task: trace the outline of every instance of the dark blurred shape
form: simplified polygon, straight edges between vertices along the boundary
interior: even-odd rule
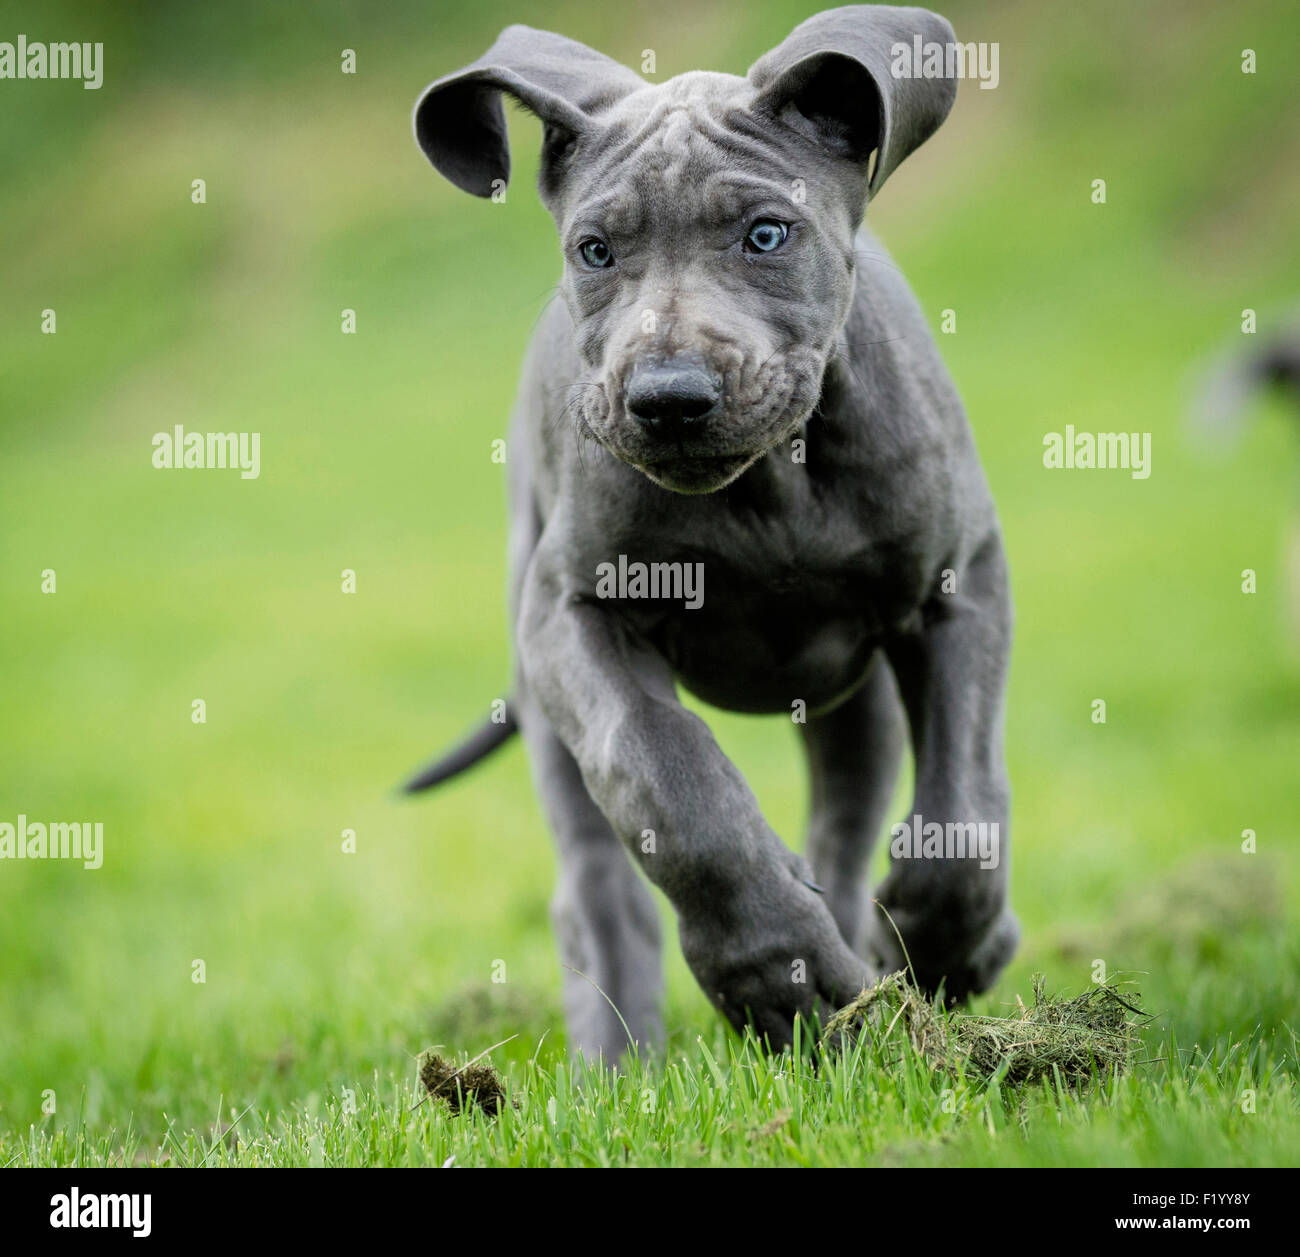
[[[1280,331],[1245,350],[1231,352],[1220,357],[1207,373],[1197,392],[1192,414],[1196,426],[1207,435],[1224,435],[1234,439],[1240,435],[1250,405],[1259,394],[1270,388],[1283,389],[1300,413],[1300,310],[1285,321]]]
[[[1279,331],[1246,349],[1225,354],[1211,367],[1197,391],[1193,409],[1193,424],[1203,438],[1234,444],[1240,439],[1252,403],[1267,390],[1279,391],[1294,406],[1296,415],[1300,419],[1300,309],[1283,320]],[[1285,586],[1286,611],[1292,645],[1300,652],[1300,511],[1296,512],[1287,526],[1283,542],[1281,583]]]

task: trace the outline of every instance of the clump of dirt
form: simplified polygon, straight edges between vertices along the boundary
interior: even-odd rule
[[[899,1028],[915,1052],[933,1068],[956,1074],[959,1068],[986,1080],[998,1075],[1013,1086],[1058,1078],[1068,1085],[1080,1085],[1127,1069],[1139,1041],[1138,1030],[1145,1020],[1137,992],[1120,993],[1116,983],[1101,983],[1070,999],[1046,995],[1043,975],[1033,975],[1034,1002],[1011,1017],[988,1017],[956,1012],[944,1013],[902,973],[889,974],[829,1019],[822,1037],[823,1043],[838,1044],[861,1032],[887,1037]]]
[[[499,1114],[506,1100],[506,1092],[500,1076],[489,1062],[477,1059],[459,1067],[437,1053],[429,1050],[421,1059],[419,1071],[420,1080],[430,1096],[446,1104],[453,1113],[475,1106],[492,1118]]]
[[[1059,1077],[1068,1084],[1080,1084],[1126,1070],[1139,1043],[1139,1029],[1147,1019],[1136,990],[1121,994],[1115,982],[1099,983],[1073,998],[1046,996],[1043,975],[1033,976],[1034,1003],[1009,1018],[971,1016],[959,1013],[949,1019],[953,1048],[968,1070],[989,1078],[1005,1066],[1005,1079],[1014,1085]]]
[[[829,1045],[851,1042],[862,1031],[885,1039],[898,1028],[907,1038],[913,1051],[934,1066],[941,1066],[949,1057],[948,1033],[939,1009],[900,971],[883,977],[873,986],[862,990],[855,1000],[838,1011],[828,1020],[821,1036],[822,1043]]]

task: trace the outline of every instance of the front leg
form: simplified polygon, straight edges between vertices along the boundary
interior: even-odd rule
[[[961,573],[955,593],[936,593],[923,610],[918,626],[891,644],[889,653],[909,715],[916,766],[915,803],[903,829],[890,832],[891,872],[880,888],[879,901],[891,919],[875,920],[875,952],[888,968],[903,968],[906,961],[894,930],[896,925],[919,983],[932,991],[942,982],[951,1003],[988,988],[1015,951],[1020,929],[1008,905],[1009,788],[1003,754],[1004,692],[1013,622],[1001,537],[994,530]]]
[[[578,765],[589,794],[650,880],[663,890],[677,913],[684,956],[707,996],[737,1029],[749,1022],[777,1048],[790,1041],[794,1016],[837,1007],[854,996],[871,974],[845,943],[821,895],[812,887],[806,862],[788,850],[766,823],[742,775],[720,750],[704,723],[679,704],[669,667],[628,625],[613,604],[599,601],[567,579],[542,542],[525,583],[518,640],[520,666],[539,707]]]

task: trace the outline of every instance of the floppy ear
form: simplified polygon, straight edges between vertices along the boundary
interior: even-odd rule
[[[873,149],[877,157],[868,188],[873,196],[896,166],[938,128],[953,106],[957,86],[954,78],[898,77],[891,68],[904,54],[915,75],[921,68],[911,64],[915,37],[925,44],[951,45],[956,38],[948,21],[922,8],[857,5],[825,11],[801,23],[785,41],[752,65],[748,77],[760,93],[754,107],[767,108],[835,153],[865,165]]]
[[[515,24],[504,31],[485,55],[464,69],[434,82],[423,92],[414,109],[413,126],[417,143],[433,165],[460,189],[485,198],[508,181],[510,169],[507,129],[501,95],[505,91],[540,118],[545,127],[547,153],[554,156],[585,131],[600,112],[631,91],[646,84],[636,73],[575,41]]]

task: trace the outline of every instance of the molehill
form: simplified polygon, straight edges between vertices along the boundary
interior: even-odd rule
[[[898,1031],[931,1068],[988,1079],[998,1075],[1012,1086],[1057,1078],[1073,1087],[1128,1069],[1138,1044],[1140,1027],[1147,1021],[1137,991],[1120,992],[1115,982],[1101,983],[1074,997],[1047,996],[1042,974],[1033,975],[1033,1002],[1010,1017],[978,1016],[959,1012],[943,1013],[901,971],[885,977],[831,1017],[821,1037],[824,1045],[850,1044],[859,1033],[886,1038]]]

